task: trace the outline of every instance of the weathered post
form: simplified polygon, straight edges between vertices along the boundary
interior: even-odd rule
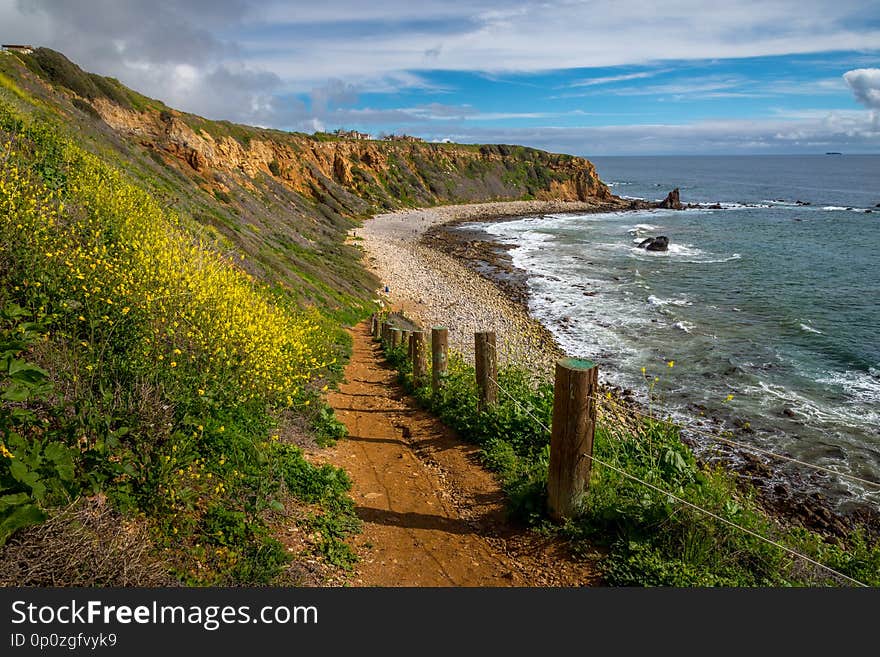
[[[448,331],[445,327],[435,326],[431,330],[432,346],[432,389],[434,394],[437,394],[443,384],[443,380],[447,374],[448,358]]]
[[[376,317],[376,313],[372,313],[370,319],[370,334],[374,336],[375,334],[375,328],[377,319]]]
[[[381,340],[386,346],[390,341],[390,328],[391,328],[390,324],[386,321],[387,322],[383,322],[381,332]]]
[[[409,358],[410,348],[410,337],[413,332],[409,330],[405,330],[401,329],[401,344],[405,349],[407,353],[407,357]]]
[[[497,403],[498,395],[497,372],[496,337],[495,332],[476,332],[475,337],[475,361],[476,379],[478,391],[478,408],[482,410]]]
[[[411,338],[412,352],[413,382],[418,387],[424,385],[427,381],[427,343],[425,331],[418,330],[412,332]]]
[[[548,511],[552,520],[560,522],[573,517],[578,510],[589,486],[596,421],[596,399],[598,384],[598,367],[588,360],[569,358],[558,361],[556,365],[548,479]]]
[[[402,332],[400,328],[394,327],[390,329],[390,335],[391,339],[390,343],[391,349],[397,348],[401,343],[401,334]]]

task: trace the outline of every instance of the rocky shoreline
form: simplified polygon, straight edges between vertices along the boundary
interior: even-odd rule
[[[387,304],[406,313],[422,326],[443,325],[450,329],[450,345],[473,362],[472,332],[493,329],[498,335],[500,361],[517,363],[543,379],[551,375],[555,361],[564,354],[549,330],[528,314],[527,274],[513,266],[509,245],[500,244],[484,231],[459,228],[463,223],[507,220],[512,217],[569,212],[596,212],[646,209],[640,204],[614,198],[611,202],[581,203],[536,201],[449,206],[379,215],[354,231],[355,239],[361,240],[371,269],[389,289],[381,294]],[[880,512],[870,507],[840,514],[828,499],[815,490],[822,480],[809,473],[785,471],[747,452],[725,447],[720,460],[758,491],[760,500],[769,512],[832,536],[844,537],[856,522],[866,526],[873,535],[880,535]],[[615,414],[616,421],[631,422],[642,409],[630,391],[611,387],[609,391],[624,411]],[[673,202],[669,209],[683,209],[674,191],[662,203]],[[683,434],[683,440],[696,447],[696,438]]]
[[[524,295],[526,291],[524,274],[506,266],[493,274],[476,272],[471,268],[486,260],[448,253],[446,248],[431,242],[439,226],[545,213],[602,211],[621,208],[618,202],[518,201],[446,206],[427,209],[408,210],[376,216],[354,231],[353,238],[364,250],[368,266],[383,284],[378,296],[388,305],[402,312],[422,326],[446,326],[449,330],[450,346],[473,363],[473,333],[480,331],[495,331],[498,337],[499,360],[503,363],[516,362],[540,377],[552,373],[556,360],[565,355],[547,328],[529,316]],[[503,281],[505,273],[510,275],[508,290],[494,281]],[[450,247],[454,240],[439,237]]]

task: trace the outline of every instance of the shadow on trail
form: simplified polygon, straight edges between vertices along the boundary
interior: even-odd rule
[[[474,522],[461,519],[454,519],[442,516],[411,512],[398,512],[367,507],[356,507],[355,512],[362,521],[367,522],[411,529],[432,530],[453,534],[475,534]]]

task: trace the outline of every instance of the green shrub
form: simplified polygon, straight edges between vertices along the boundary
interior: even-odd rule
[[[81,99],[82,98],[74,97],[72,101],[73,106],[89,116],[96,119],[101,119],[100,115],[94,107],[88,102]]]
[[[620,586],[751,586],[840,585],[846,583],[737,527],[774,540],[871,586],[880,584],[880,545],[867,539],[865,532],[854,532],[844,547],[805,529],[786,527],[763,512],[753,493],[726,471],[701,466],[680,438],[678,427],[660,420],[632,420],[624,427],[600,419],[594,442],[594,456],[614,468],[593,464],[589,492],[579,516],[552,531],[569,540],[575,553],[592,553],[594,544],[604,546],[603,573],[608,584]],[[434,395],[429,387],[414,388],[403,351],[389,350],[386,358],[400,371],[402,380],[423,404],[466,439],[480,445],[484,465],[497,474],[508,496],[511,514],[545,530],[550,530],[545,511],[549,445],[553,390],[549,383],[534,383],[527,373],[510,366],[498,372],[499,385],[506,391],[493,408],[478,412],[474,370],[454,354],[450,354],[448,375],[439,394]],[[725,519],[719,521],[617,472],[617,469]]]

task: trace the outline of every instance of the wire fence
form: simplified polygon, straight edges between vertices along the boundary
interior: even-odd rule
[[[632,414],[646,420],[659,421],[669,426],[688,432],[734,447],[759,454],[767,457],[791,463],[823,473],[830,474],[880,490],[880,482],[867,479],[831,468],[761,448],[755,445],[734,440],[718,433],[708,431],[697,425],[679,422],[669,418],[660,418],[651,413],[647,413],[630,404],[624,404],[612,397],[591,397],[597,403],[615,406],[623,412]]]
[[[623,477],[662,495],[678,503],[768,544],[843,581],[859,587],[867,587],[868,585],[766,536],[688,500],[589,453],[584,453],[580,456]],[[862,484],[880,489],[880,483],[768,450],[707,431],[701,427],[675,422],[670,418],[664,419],[645,412],[630,404],[623,404],[612,397],[589,396],[599,409],[612,405],[622,412],[653,421],[659,421],[673,427],[699,435],[724,444],[811,469],[851,480]],[[509,391],[494,377],[488,376],[489,381],[506,397],[550,435],[553,431],[535,412],[533,407],[528,407],[516,396]],[[466,337],[450,330],[449,335],[450,346],[464,354],[469,353],[466,347]],[[497,346],[493,344],[496,360],[499,354]]]
[[[670,417],[661,418],[649,412],[645,412],[632,403],[624,404],[609,394],[604,397],[591,397],[601,407],[609,405],[615,406],[622,412],[653,421],[661,421],[667,425],[726,445],[759,454],[766,457],[795,464],[809,469],[838,477],[880,490],[880,482],[861,477],[825,466],[809,462],[790,456],[764,449],[752,444],[734,440],[717,432],[712,432],[692,423],[685,423],[674,420]],[[487,343],[495,349],[497,358],[499,354],[497,346]]]
[[[798,552],[782,544],[700,506],[686,500],[672,492],[655,485],[599,458],[592,454],[584,453],[580,457],[588,458],[594,463],[611,470],[624,477],[670,498],[692,509],[749,535],[781,550],[794,557],[802,560],[832,575],[857,586],[867,588],[868,585],[834,569],[808,556]],[[549,434],[552,430],[518,399],[504,388],[496,379],[490,378],[494,385]],[[602,401],[598,398],[591,398],[597,401]]]

